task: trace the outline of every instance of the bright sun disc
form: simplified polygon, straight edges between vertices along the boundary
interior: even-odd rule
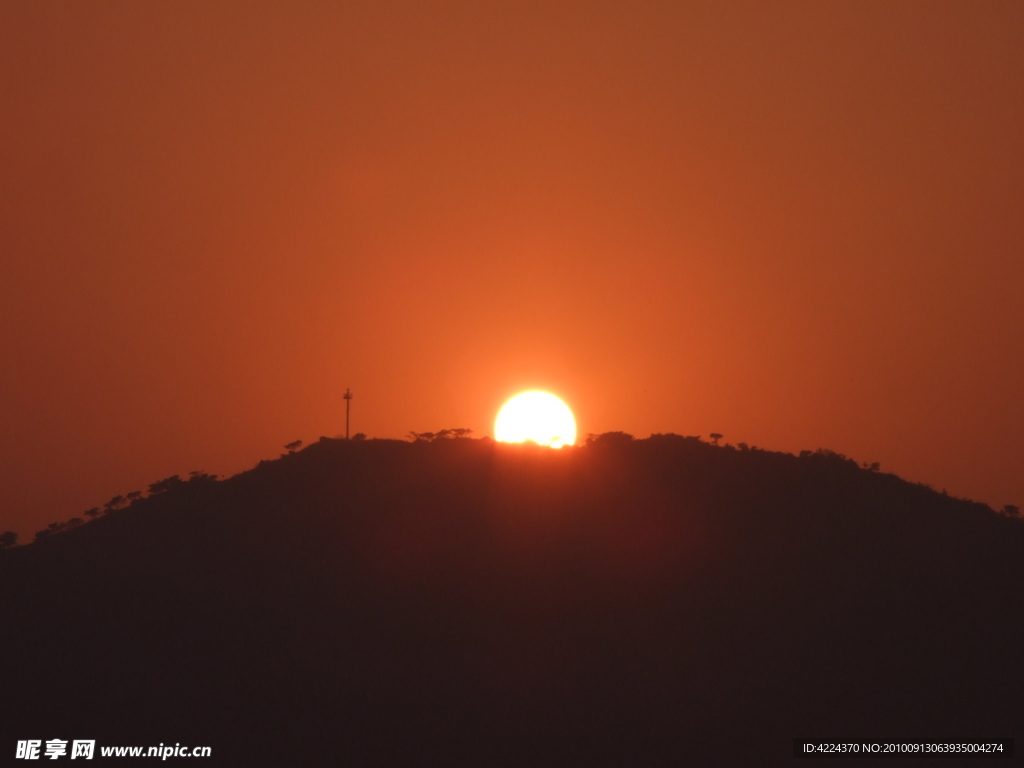
[[[565,445],[572,445],[576,438],[576,425],[574,417],[568,406],[556,396],[540,391],[530,391],[518,395],[509,400],[499,411],[495,424],[495,437],[497,441],[512,442],[520,442],[531,440],[539,444],[559,448]]]

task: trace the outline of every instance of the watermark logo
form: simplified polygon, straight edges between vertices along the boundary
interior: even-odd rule
[[[62,758],[92,760],[97,752],[95,740],[77,740],[51,739],[46,741],[40,740],[18,740],[16,748],[16,758],[26,760],[48,759],[53,760]],[[210,747],[194,747],[182,746],[179,742],[172,746],[161,744],[157,746],[144,747],[138,746],[101,746],[98,753],[103,757],[155,757],[165,761],[170,757],[210,757],[212,751]]]
[[[68,746],[70,741],[61,739],[51,739],[44,742],[40,740],[18,740],[16,751],[16,758],[34,760],[42,758],[55,759],[69,755]],[[71,742],[70,759],[78,758],[93,759],[95,750],[95,740],[75,740]]]

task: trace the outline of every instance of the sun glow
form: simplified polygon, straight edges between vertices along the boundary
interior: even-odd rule
[[[531,440],[540,444],[558,448],[574,444],[576,437],[576,424],[572,412],[566,404],[556,396],[540,391],[531,391],[517,395],[508,401],[499,411],[495,424],[495,437],[498,441],[511,442],[520,442]]]

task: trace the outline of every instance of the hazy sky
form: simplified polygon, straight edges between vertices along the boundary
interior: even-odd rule
[[[344,432],[344,387],[354,392],[352,429],[380,438],[461,426],[488,435],[501,402],[522,389],[543,388],[562,396],[575,411],[581,432],[724,434],[726,440],[786,451],[823,447],[991,505],[1024,504],[1024,2],[641,2],[267,2],[91,2],[0,4],[0,425],[3,429],[0,528],[32,532],[176,472],[234,473],[281,452],[283,443]]]

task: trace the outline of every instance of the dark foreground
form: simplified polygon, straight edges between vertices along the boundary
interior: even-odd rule
[[[824,453],[805,457],[723,448],[666,435],[644,441],[607,440],[564,452],[467,440],[423,444],[326,441],[228,480],[178,483],[123,510],[33,545],[1,553],[4,718],[0,754],[13,759],[17,739],[94,739],[102,745],[208,744],[214,755],[201,765],[589,766],[818,764],[791,758],[792,740],[1020,738],[1024,712],[1024,524]],[[99,759],[103,765],[155,764],[159,760]]]

